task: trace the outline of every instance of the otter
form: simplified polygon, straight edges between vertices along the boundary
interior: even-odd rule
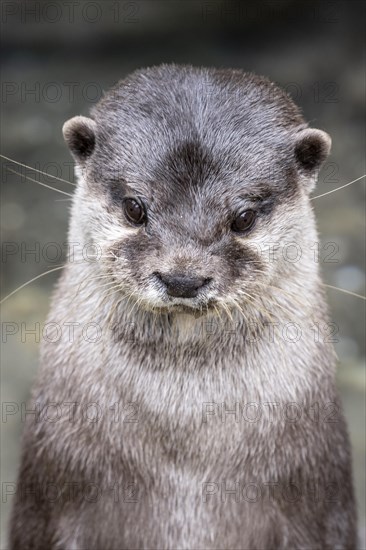
[[[48,321],[48,335],[41,344],[41,367],[31,400],[35,415],[30,416],[24,429],[22,457],[10,529],[10,546],[12,550],[225,549],[356,548],[356,517],[348,434],[335,381],[336,356],[329,338],[327,306],[313,248],[317,235],[310,196],[332,143],[326,132],[309,127],[290,97],[268,79],[238,70],[164,65],[137,71],[115,85],[92,110],[90,117],[77,116],[66,122],[62,131],[76,164],[78,184],[73,197],[69,238],[71,252],[54,294]]]

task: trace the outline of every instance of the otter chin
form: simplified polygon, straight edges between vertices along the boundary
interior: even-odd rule
[[[97,251],[97,261],[69,257],[54,293],[47,322],[56,327],[63,323],[81,329],[71,338],[66,330],[56,341],[49,338],[41,343],[41,364],[29,407],[40,414],[27,415],[19,474],[10,527],[10,549],[60,550],[183,549],[355,549],[357,534],[349,436],[336,383],[336,357],[329,335],[329,314],[313,246],[318,240],[311,195],[331,147],[331,138],[323,129],[311,128],[287,93],[268,79],[238,70],[169,65],[138,70],[116,84],[86,116],[75,116],[64,123],[63,135],[73,158],[78,182],[72,201],[69,241]],[[57,421],[48,421],[48,407],[59,410]],[[316,339],[313,327],[322,328]],[[90,338],[90,325],[97,333]]]
[[[206,304],[203,306],[196,306],[185,304],[178,304],[172,303],[174,304],[169,304],[165,307],[161,307],[157,308],[159,312],[163,313],[182,313],[189,314],[197,318],[202,317],[211,313],[215,312],[214,306],[211,304]],[[156,309],[154,307],[153,311]]]

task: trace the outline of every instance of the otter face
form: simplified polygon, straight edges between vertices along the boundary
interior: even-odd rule
[[[140,306],[149,309],[203,311],[222,305],[237,307],[254,292],[260,296],[265,284],[300,267],[285,262],[283,256],[274,259],[268,252],[273,243],[304,241],[304,232],[314,230],[308,197],[320,166],[329,152],[330,138],[323,131],[307,129],[295,106],[282,92],[266,81],[237,71],[219,71],[166,66],[134,74],[111,91],[94,110],[92,119],[78,116],[64,124],[64,136],[77,162],[81,176],[75,206],[81,214],[82,232],[86,241],[95,243],[102,251],[101,269],[111,277],[123,294],[131,296]]]

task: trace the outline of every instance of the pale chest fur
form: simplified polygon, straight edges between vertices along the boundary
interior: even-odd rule
[[[262,340],[259,345],[246,347],[239,332],[233,334],[197,335],[189,346],[184,341],[186,335],[182,334],[173,342],[151,342],[144,346],[137,339],[133,342],[103,340],[93,344],[80,340],[70,361],[65,362],[60,358],[58,381],[48,384],[46,400],[62,404],[64,412],[59,422],[42,425],[58,447],[55,455],[69,453],[68,462],[74,465],[75,470],[88,471],[91,478],[102,470],[106,480],[116,476],[116,462],[124,472],[129,470],[128,464],[132,462],[134,475],[147,482],[153,479],[155,485],[174,472],[176,478],[198,476],[201,482],[214,477],[247,480],[285,475],[292,444],[304,441],[303,454],[294,453],[290,466],[295,470],[306,458],[306,438],[313,437],[316,407],[322,412],[326,404],[322,392],[322,371],[317,368],[315,350],[303,360],[304,341],[293,343]]]

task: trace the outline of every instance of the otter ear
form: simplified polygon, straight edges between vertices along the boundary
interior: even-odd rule
[[[300,130],[296,135],[295,150],[295,156],[299,169],[307,175],[312,176],[318,171],[330,152],[331,144],[331,137],[325,132],[318,129],[309,129]]]
[[[65,122],[62,129],[64,138],[74,158],[80,163],[86,160],[93,152],[95,145],[96,124],[94,120],[83,116],[76,116]]]

